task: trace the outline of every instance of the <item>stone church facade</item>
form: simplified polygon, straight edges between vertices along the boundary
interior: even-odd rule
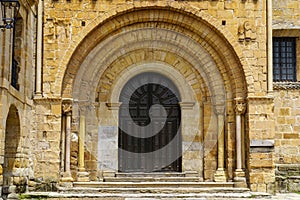
[[[300,26],[300,2],[296,0],[275,0],[271,1],[253,0],[151,1],[121,1],[85,1],[60,0],[28,1],[20,0],[21,8],[14,30],[5,30],[1,33],[1,69],[0,73],[1,81],[0,170],[3,195],[14,192],[55,190],[60,187],[73,187],[75,182],[106,182],[119,176],[133,173],[153,175],[157,173],[179,176],[192,177],[199,182],[233,183],[236,188],[248,188],[252,191],[272,193],[276,191],[299,191],[300,147],[300,50],[299,46]],[[133,139],[121,135],[122,111],[126,99],[121,96],[137,84],[142,84],[145,78],[149,89],[139,88],[146,95],[161,90],[162,95],[166,90],[163,83],[178,93],[176,103],[177,115],[173,118],[179,122],[175,129],[171,128],[162,136],[150,141]],[[175,132],[176,145],[162,141]],[[143,111],[141,101],[133,111],[139,117]],[[137,154],[124,153],[124,148],[130,152],[134,146],[138,146]],[[158,167],[162,162],[156,160],[168,160],[168,164]],[[142,124],[141,117],[137,118],[136,126]],[[134,132],[132,127],[137,127],[128,123],[127,128]],[[154,152],[166,147],[166,151]]]

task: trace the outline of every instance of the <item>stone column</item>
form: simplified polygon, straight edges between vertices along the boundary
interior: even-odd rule
[[[227,181],[227,177],[224,164],[224,160],[225,151],[224,153],[225,148],[224,136],[224,120],[225,122],[224,113],[224,106],[223,106],[219,105],[221,106],[216,106],[216,112],[218,120],[218,161],[218,167],[214,177],[215,182],[225,182]]]
[[[65,141],[66,131],[65,133],[66,129],[66,116],[64,115],[62,115],[62,122],[61,137],[61,172],[64,172],[65,166]]]
[[[38,12],[37,35],[37,47],[36,60],[37,58],[36,67],[36,90],[35,92],[37,97],[41,97],[42,95],[42,54],[43,36],[42,38],[43,32],[43,11],[44,1],[40,0],[38,4]]]
[[[247,187],[245,175],[245,173],[242,168],[242,141],[242,126],[243,128],[244,124],[242,124],[242,115],[244,114],[246,106],[244,102],[240,100],[237,100],[235,109],[236,115],[236,169],[234,173],[235,188],[236,187]]]
[[[70,99],[64,101],[63,104],[63,113],[66,115],[65,120],[65,129],[66,127],[65,134],[65,159],[63,176],[61,179],[62,182],[69,182],[73,181],[73,179],[71,175],[70,164],[70,155],[71,137],[71,128],[72,110],[72,100],[68,100]]]
[[[200,152],[201,154],[201,162],[200,177],[200,181],[203,181],[204,179],[204,149],[205,151],[204,146],[204,104],[202,101],[200,104],[200,125],[199,130],[200,128],[201,146]]]
[[[86,172],[84,162],[84,152],[85,134],[85,116],[80,116],[80,131],[78,141],[79,150],[78,153],[78,166],[77,181],[83,182],[84,181],[89,181],[89,174],[90,173]]]

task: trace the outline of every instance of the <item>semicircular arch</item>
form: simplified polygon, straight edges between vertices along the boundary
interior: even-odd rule
[[[247,70],[242,70],[247,68],[247,66],[243,59],[239,59],[243,57],[240,50],[233,48],[237,48],[236,42],[231,41],[231,46],[225,36],[232,37],[222,29],[222,31],[212,25],[214,21],[207,15],[196,13],[193,14],[173,8],[166,10],[165,8],[157,7],[152,8],[158,12],[156,21],[167,23],[177,26],[183,26],[190,31],[194,32],[199,31],[195,34],[189,37],[193,38],[196,36],[202,38],[202,44],[206,47],[210,47],[207,52],[211,53],[213,49],[217,55],[215,58],[218,62],[224,62],[226,69],[221,71],[228,72],[230,77],[234,77],[229,81],[231,81],[236,94],[241,95],[246,89],[246,80],[245,75],[247,76]],[[137,23],[133,20],[129,20],[131,16],[124,16],[132,14],[140,15],[139,8],[135,8],[125,13],[120,13],[112,17],[107,17],[106,20],[99,22],[95,29],[88,31],[89,34],[81,41],[81,43],[78,48],[74,48],[74,52],[71,58],[64,58],[63,63],[68,66],[65,72],[62,85],[62,97],[70,97],[72,93],[72,89],[74,82],[74,80],[81,65],[84,60],[95,47],[95,45],[100,43],[104,39],[114,34],[116,34],[123,28],[131,24]],[[197,18],[193,24],[186,24],[179,16],[184,16],[187,18]],[[174,14],[173,18],[163,17],[160,20],[159,16],[165,16],[158,13],[167,11],[175,13]],[[148,14],[139,17],[139,23],[149,22],[152,19],[147,18]],[[221,48],[216,48],[220,41],[226,44]],[[204,29],[199,33],[200,28],[196,29],[199,26]],[[124,17],[123,21],[115,18]],[[88,44],[91,39],[93,39],[93,44]],[[174,18],[175,14],[178,17],[177,22]],[[106,29],[106,26],[110,26],[114,28]],[[211,31],[211,35],[207,33]],[[60,65],[64,67],[64,64]]]
[[[162,60],[162,62],[170,62],[170,59],[174,59],[170,64],[175,66],[176,56],[181,57],[190,62],[192,68],[195,68],[203,79],[202,84],[207,84],[208,92],[212,98],[218,99],[218,101],[225,99],[225,91],[223,87],[224,84],[220,73],[217,66],[207,52],[199,45],[194,41],[178,33],[161,30],[159,34],[154,34],[156,38],[151,38],[152,32],[151,30],[146,30],[142,29],[137,31],[124,33],[119,36],[113,37],[97,46],[86,59],[81,66],[75,81],[74,88],[82,88],[73,92],[73,97],[77,99],[93,101],[94,97],[95,89],[100,87],[96,85],[101,79],[102,75],[109,65],[115,61],[118,61],[122,66],[116,68],[124,67],[125,68],[134,63],[129,61],[140,62],[144,61],[137,58],[119,59],[124,55],[133,50],[141,49],[145,48],[153,52],[159,49],[167,51],[164,58],[160,57],[152,57],[153,60]],[[121,42],[126,39],[127,44],[124,46]],[[171,52],[173,52],[173,57],[169,58]],[[225,84],[230,88],[230,83]],[[186,74],[187,79],[192,78],[187,75]],[[143,38],[143,40],[139,40],[139,38]],[[82,91],[86,91],[83,95]],[[147,35],[150,35],[148,39]],[[78,95],[81,95],[81,99]]]

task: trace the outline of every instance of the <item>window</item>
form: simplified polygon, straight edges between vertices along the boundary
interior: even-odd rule
[[[21,17],[18,17],[15,26],[13,30],[13,52],[12,59],[11,78],[11,84],[15,89],[19,90],[19,75],[21,63],[22,49],[22,43],[23,25],[23,21]]]
[[[296,38],[294,37],[274,37],[273,40],[273,80],[277,82],[295,82],[296,80]]]

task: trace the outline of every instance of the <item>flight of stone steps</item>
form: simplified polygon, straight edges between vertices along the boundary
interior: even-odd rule
[[[124,174],[120,173],[113,177],[108,177],[103,180],[103,182],[74,182],[72,187],[59,188],[61,194],[74,197],[78,196],[82,197],[82,195],[86,197],[93,196],[91,197],[108,198],[141,198],[170,198],[174,199],[212,197],[223,197],[227,198],[248,197],[252,196],[251,195],[248,188],[235,188],[233,182],[201,182],[198,177],[188,177],[183,174],[179,173],[178,174],[140,173]]]

